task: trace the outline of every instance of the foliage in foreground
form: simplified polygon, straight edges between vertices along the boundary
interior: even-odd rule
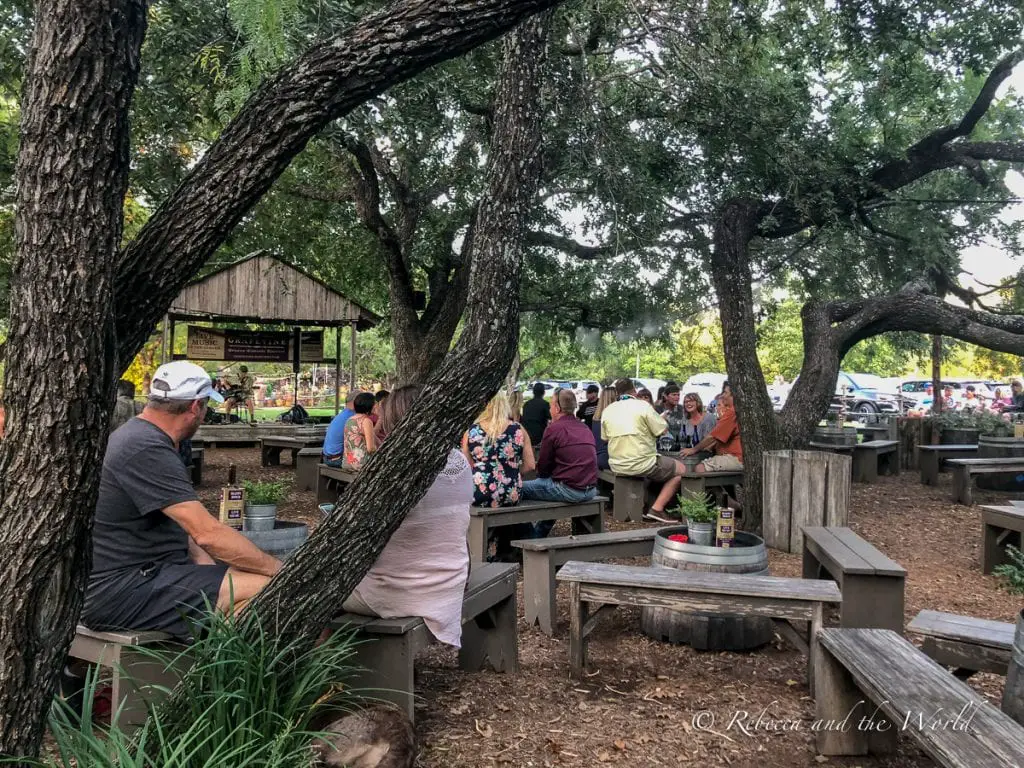
[[[1010,544],[1006,549],[1011,562],[997,566],[992,572],[1003,580],[1003,586],[1012,594],[1024,595],[1024,552]]]
[[[310,744],[317,733],[313,725],[323,714],[346,712],[359,706],[358,695],[342,683],[350,678],[354,642],[350,634],[337,633],[317,648],[305,649],[294,644],[280,645],[259,630],[257,617],[248,614],[238,619],[217,615],[211,619],[209,632],[191,647],[190,656],[198,660],[183,684],[187,709],[171,714],[165,708],[154,708],[146,724],[129,738],[118,726],[108,729],[92,723],[92,695],[98,683],[92,675],[86,685],[84,714],[80,718],[59,698],[55,704],[49,722],[58,755],[26,763],[43,768],[206,768],[254,766],[280,768],[309,767],[312,756]],[[153,660],[169,666],[184,661],[178,653],[150,650]]]

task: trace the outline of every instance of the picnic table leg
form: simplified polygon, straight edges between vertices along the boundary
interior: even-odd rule
[[[592,515],[577,517],[573,517],[571,523],[572,535],[582,535],[603,532],[603,516],[600,512]]]
[[[808,549],[805,544],[802,554],[802,579],[816,580],[820,578],[821,570],[821,565],[817,559]]]
[[[588,618],[588,604],[580,600],[580,584],[576,582],[570,582],[570,642],[569,646],[570,676],[577,679],[582,677],[586,662],[586,648],[587,640],[583,633],[583,630]]]
[[[122,647],[117,659],[111,664],[112,674],[112,713],[117,713],[120,705],[117,722],[123,732],[130,734],[143,724],[149,715],[148,704],[156,704],[166,698],[166,693],[160,687],[172,689],[179,683],[191,662],[188,656],[178,658],[181,648],[176,648],[172,651],[177,661],[169,670],[164,663],[132,647]]]
[[[527,626],[531,626],[536,622],[545,634],[552,637],[557,621],[555,596],[556,586],[554,561],[550,552],[539,552],[527,550],[523,552],[524,558],[523,579],[524,609]]]
[[[920,459],[921,482],[926,485],[933,486],[938,485],[940,461],[937,451],[922,451]]]
[[[994,568],[1002,562],[1003,556],[1002,550],[999,544],[999,529],[983,521],[982,524],[982,546],[981,565],[983,574],[991,574]]]
[[[953,489],[953,501],[967,506],[973,505],[972,482],[971,476],[966,466],[954,466],[952,471]]]
[[[866,703],[848,671],[825,649],[819,647],[819,653],[813,668],[814,681],[815,721],[820,724],[816,734],[816,749],[819,754],[828,756],[841,755],[864,755],[868,753],[867,733],[857,728],[860,718],[871,714],[870,705]],[[815,636],[812,640],[817,645]]]
[[[468,539],[471,563],[486,562],[488,543],[488,529],[487,518],[482,516],[472,516],[470,520]]]
[[[375,635],[368,641],[354,644],[355,653],[352,665],[362,670],[355,682],[357,688],[362,688],[367,696],[395,703],[406,712],[411,721],[415,718],[414,697],[414,658],[415,654],[410,635]]]
[[[824,605],[819,602],[812,605],[812,615],[808,635],[808,683],[812,699],[815,694],[815,684],[814,669],[819,661],[822,650],[817,636],[823,625]]]
[[[298,454],[301,448],[291,448],[291,461],[293,467],[297,467],[298,458]]]
[[[462,646],[459,653],[459,666],[463,671],[477,672],[487,666],[496,672],[515,673],[519,671],[518,655],[517,614],[515,592],[462,627]]]
[[[891,629],[902,635],[904,619],[904,580],[894,577],[847,574],[843,577],[840,627],[849,628],[876,628]]]

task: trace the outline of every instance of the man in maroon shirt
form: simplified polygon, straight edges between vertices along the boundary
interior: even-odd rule
[[[552,419],[545,431],[537,463],[537,479],[523,482],[520,498],[575,503],[588,501],[596,495],[598,473],[595,443],[593,433],[584,423],[575,419],[576,399],[572,390],[561,390],[551,399],[550,410]],[[555,521],[543,521],[535,524],[535,537],[540,538],[548,535]]]

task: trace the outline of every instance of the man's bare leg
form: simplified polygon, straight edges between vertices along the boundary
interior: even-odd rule
[[[227,612],[231,607],[237,615],[254,596],[270,581],[271,577],[244,571],[229,567],[224,579],[220,587],[216,607],[220,612]]]

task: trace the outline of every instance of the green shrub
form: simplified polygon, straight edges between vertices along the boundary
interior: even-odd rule
[[[1003,579],[1003,585],[1010,593],[1024,595],[1024,554],[1016,547],[1009,545],[1006,550],[1012,562],[995,567],[993,573]]]
[[[92,723],[91,701],[97,682],[91,675],[86,685],[84,714],[80,717],[58,698],[48,724],[55,740],[57,755],[43,760],[10,760],[42,768],[233,768],[248,766],[263,768],[308,768],[311,764],[311,741],[319,734],[311,727],[322,714],[354,710],[363,702],[346,684],[352,674],[351,660],[354,644],[351,633],[336,633],[319,647],[309,648],[295,644],[278,644],[260,631],[256,617],[248,613],[237,619],[216,614],[210,618],[209,632],[190,647],[189,654],[197,662],[183,684],[184,709],[172,712],[159,706],[152,710],[145,725],[129,737],[116,726],[108,729]],[[141,649],[161,664],[173,665],[178,657],[172,652]]]
[[[678,497],[678,501],[681,514],[687,521],[699,523],[715,522],[718,517],[718,513],[717,508],[710,504],[706,498],[696,496],[689,493],[681,493]]]
[[[278,504],[286,497],[289,490],[289,483],[285,481],[251,481],[245,480],[243,484],[246,497],[246,503],[252,505]]]
[[[1012,435],[1012,425],[998,414],[988,411],[974,410],[970,411],[945,411],[933,417],[933,422],[941,429],[978,429],[982,435],[1003,437]]]

